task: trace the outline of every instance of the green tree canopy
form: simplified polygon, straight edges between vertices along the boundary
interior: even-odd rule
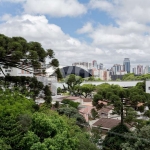
[[[65,78],[65,82],[67,85],[67,87],[64,86],[64,89],[69,91],[70,93],[74,95],[78,95],[79,93],[80,84],[83,82],[83,78],[82,78],[79,76],[77,76],[73,74],[70,75]]]
[[[21,37],[13,37],[11,38],[6,36],[2,34],[0,34],[0,64],[11,67],[14,67],[25,70],[25,71],[32,72],[29,68],[32,66],[36,71],[39,69],[44,69],[41,64],[46,61],[44,60],[47,58],[48,58],[50,66],[55,67],[57,68],[59,65],[58,59],[54,58],[54,54],[55,55],[52,49],[45,50],[40,43],[32,41],[31,42],[27,42],[26,39],[25,39]]]
[[[121,144],[125,142],[126,140],[126,138],[124,136],[125,133],[129,132],[129,130],[126,125],[119,124],[119,125],[113,128],[108,132],[106,137],[105,138],[103,142],[103,150],[122,150]]]
[[[136,130],[130,133],[123,135],[127,138],[126,139],[124,142],[123,144],[122,142],[121,148],[122,146],[122,150],[141,150],[141,149],[145,150],[149,150],[150,148],[150,126],[148,125],[149,126],[144,126],[139,130],[141,131],[137,130]]]

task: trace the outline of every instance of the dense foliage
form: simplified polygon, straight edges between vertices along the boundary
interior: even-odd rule
[[[122,150],[122,148],[121,144],[125,142],[126,140],[126,138],[124,136],[125,133],[129,132],[129,131],[126,125],[119,124],[119,125],[111,129],[108,133],[103,142],[103,150]]]
[[[63,116],[61,116],[56,112],[52,111],[43,105],[38,112],[34,108],[34,100],[28,99],[19,92],[17,91],[12,91],[8,89],[0,90],[0,121],[1,119],[0,128],[0,148],[5,150],[9,149],[18,150],[22,149],[25,150],[33,150],[37,149],[44,150],[80,150],[83,145],[83,150],[88,146],[90,150],[96,150],[95,145],[90,142],[90,135],[86,134],[76,125],[76,121],[74,119]],[[83,142],[81,139],[82,136]]]
[[[95,86],[91,84],[85,84],[81,85],[82,81],[83,83],[83,78],[82,78],[79,76],[77,76],[73,74],[69,75],[65,78],[65,80],[64,81],[67,86],[62,86],[65,88],[63,89],[57,88],[59,89],[57,89],[59,93],[64,92],[62,91],[67,91],[71,94],[75,96],[82,96],[86,98],[87,97],[92,97],[92,93],[95,89]]]
[[[65,106],[69,107],[73,107],[77,109],[80,103],[79,102],[75,102],[68,99],[64,99],[60,102],[66,105]]]
[[[33,72],[29,69],[32,66],[36,71],[39,69],[44,69],[39,73],[45,73],[45,69],[42,65],[42,63],[44,63],[46,58],[50,58],[48,60],[52,59],[51,60],[49,63],[49,66],[58,67],[59,65],[59,64],[58,60],[54,58],[54,54],[53,50],[49,49],[45,50],[40,43],[31,41],[32,42],[28,42],[22,37],[13,37],[11,38],[6,36],[2,34],[0,34],[0,64],[2,64],[5,66],[14,67],[25,70],[29,72]],[[59,79],[60,77],[60,73],[58,69],[57,72],[59,75]]]
[[[148,125],[143,127],[139,130],[141,131],[137,130],[135,130],[135,131],[131,133],[125,134],[126,140],[122,145],[122,150],[141,150],[141,149],[145,150],[149,150],[150,148],[150,126]]]
[[[139,80],[143,80],[150,79],[150,74],[136,75],[133,73],[129,73],[123,76],[123,80],[126,81]]]
[[[109,104],[113,104],[114,108],[114,113],[121,115],[121,123],[123,124],[124,121],[129,123],[133,122],[132,123],[137,121],[136,118],[136,112],[134,111],[138,110],[142,111],[146,105],[149,105],[150,98],[150,94],[145,93],[145,82],[141,82],[136,84],[136,86],[131,88],[125,89],[122,88],[117,85],[110,85],[106,83],[96,86],[97,94],[94,95],[93,101],[93,105],[97,106],[95,107],[100,107],[98,101],[101,100],[107,101]],[[139,102],[140,103],[144,103],[146,104],[141,107],[138,107]],[[136,126],[136,123],[135,124]]]

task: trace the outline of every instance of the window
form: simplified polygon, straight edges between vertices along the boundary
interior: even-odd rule
[[[148,90],[150,90],[150,87],[148,87]]]

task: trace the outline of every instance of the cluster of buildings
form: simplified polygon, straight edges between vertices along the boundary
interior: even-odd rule
[[[123,63],[121,64],[114,64],[110,69],[106,69],[103,64],[104,63],[97,63],[97,61],[95,60],[92,61],[92,63],[84,62],[76,62],[71,65],[73,66],[77,66],[85,69],[89,71],[92,75],[92,76],[102,79],[100,80],[105,80],[107,81],[112,79],[113,80],[115,76],[122,76],[129,73],[134,73],[135,75],[139,75],[146,74],[150,73],[150,66],[145,66],[145,67],[144,69],[143,65],[137,65],[135,68],[134,66],[131,70],[130,58],[124,58]]]
[[[84,62],[76,62],[72,64],[72,66],[76,66],[84,69],[88,71],[92,76],[96,78],[100,78],[102,80],[107,80],[105,81],[111,80],[110,76],[110,72],[109,70],[104,68],[103,64],[101,63],[98,64],[96,60],[93,60],[92,63]]]
[[[130,59],[128,58],[124,58],[123,64],[122,65],[120,64],[114,64],[112,68],[110,69],[111,73],[111,74],[116,75],[123,75],[129,73],[134,73],[135,75],[139,75],[146,74],[150,73],[150,66],[148,66],[148,65],[144,67],[145,66],[141,65],[140,64],[135,67],[131,68],[130,61]]]

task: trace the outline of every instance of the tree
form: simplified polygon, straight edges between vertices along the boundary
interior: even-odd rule
[[[149,126],[144,126],[139,130],[141,131],[137,130],[136,130],[130,133],[124,135],[126,139],[124,142],[123,144],[122,142],[121,148],[122,146],[122,150],[131,150],[129,149],[136,150],[141,150],[141,149],[145,150],[149,150],[150,148],[150,126],[148,125]]]
[[[0,150],[10,150],[11,149],[10,145],[7,145],[0,137]]]
[[[11,92],[8,88],[4,90],[6,91],[0,90],[0,121],[1,119],[0,128],[0,148],[5,150],[9,149],[18,150],[29,150],[29,149],[33,150],[37,149],[42,150],[56,149],[61,150],[80,150],[82,145],[84,148],[88,145],[90,149],[96,150],[94,143],[91,143],[90,139],[90,135],[81,130],[76,124],[80,126],[85,126],[86,124],[84,119],[78,112],[76,108],[72,108],[68,111],[66,107],[62,110],[60,115],[56,112],[51,110],[43,104],[40,108],[38,112],[36,112],[32,105],[35,105],[34,100],[28,99],[18,91]],[[85,144],[79,139],[84,136],[83,140]],[[61,114],[68,114],[69,118]]]
[[[62,90],[59,86],[57,89],[57,93],[62,93]]]
[[[92,97],[91,96],[91,95],[95,88],[95,86],[91,84],[84,84],[80,87],[80,91],[81,95],[82,95],[86,98],[88,96]]]
[[[146,110],[144,113],[144,117],[145,116],[150,118],[150,110]]]
[[[77,150],[98,150],[98,149],[95,143],[97,140],[93,139],[96,137],[93,137],[95,135],[91,135],[93,136],[91,138],[89,135],[85,134],[86,135],[82,134],[78,134],[78,136],[77,137],[79,142],[77,146]]]
[[[113,112],[115,114],[117,114],[121,116],[121,124],[124,124],[124,121],[130,122],[131,123],[132,121],[136,121],[135,119],[136,115],[135,111],[131,108],[134,108],[134,110],[137,106],[138,102],[146,101],[146,97],[142,89],[137,87],[131,88],[126,90],[117,85],[101,84],[96,87],[97,91],[97,93],[94,97],[93,101],[93,105],[94,105],[98,108],[100,107],[96,104],[98,104],[98,100],[100,100],[99,94],[101,96],[101,100],[107,100],[108,102],[108,104],[113,104],[114,107]],[[128,114],[127,112],[128,110]]]
[[[126,125],[122,124],[119,124],[119,125],[113,128],[108,132],[106,137],[105,138],[103,142],[103,150],[122,150],[121,144],[124,143],[125,143],[126,139],[124,136],[125,133],[129,132],[129,131]]]
[[[98,113],[94,108],[91,110],[91,113],[94,120],[97,116],[98,114]]]
[[[58,67],[55,71],[56,76],[57,74],[57,79],[60,80],[62,79],[62,75],[60,69]]]
[[[77,109],[80,103],[78,102],[74,102],[68,99],[63,99],[61,103],[62,103],[68,106],[68,107],[72,107]]]
[[[83,79],[79,76],[77,76],[73,74],[70,75],[65,78],[65,82],[67,85],[67,87],[64,86],[64,89],[68,90],[71,94],[76,95],[80,94],[79,93],[79,89],[78,91],[79,88],[76,86],[80,86],[80,85],[83,81]]]
[[[44,90],[45,97],[44,98],[45,102],[48,104],[50,104],[52,100],[51,96],[51,92],[49,88],[50,87],[46,85],[43,90]]]
[[[54,105],[55,108],[59,108],[60,105],[58,101],[56,101],[56,103]]]
[[[29,72],[33,72],[28,68],[33,67],[37,72],[38,70],[38,74],[42,73],[41,70],[41,69],[45,70],[45,68],[43,68],[41,64],[44,62],[46,58],[49,58],[49,63],[51,67],[58,67],[59,65],[58,59],[54,58],[54,54],[55,55],[52,49],[44,50],[44,49],[40,43],[31,41],[32,42],[27,42],[24,38],[20,37],[14,37],[10,38],[4,35],[0,34],[0,64],[11,67],[15,67]]]
[[[98,94],[95,94],[93,100],[93,102],[92,102],[95,107],[98,103],[98,101],[103,99],[102,95]]]
[[[76,120],[76,124],[80,126],[87,126],[86,122],[84,118],[81,114],[79,114],[78,110],[72,107],[63,107],[61,108],[60,108],[57,110],[60,115],[65,115],[69,118],[75,118]]]
[[[92,128],[91,133],[91,139],[92,143],[95,143],[98,147],[102,147],[102,129],[99,127],[95,128]]]
[[[28,99],[20,93],[17,91],[13,91],[12,93],[9,89],[5,89],[5,91],[1,90],[0,91],[0,120],[2,121],[0,124],[0,138],[4,138],[3,139],[6,144],[11,146],[11,148],[15,150],[16,149],[19,147],[19,143],[21,140],[24,134],[29,128],[31,123],[30,118],[30,117],[35,110],[33,108],[34,101],[30,99]],[[24,115],[25,114],[27,115]]]

